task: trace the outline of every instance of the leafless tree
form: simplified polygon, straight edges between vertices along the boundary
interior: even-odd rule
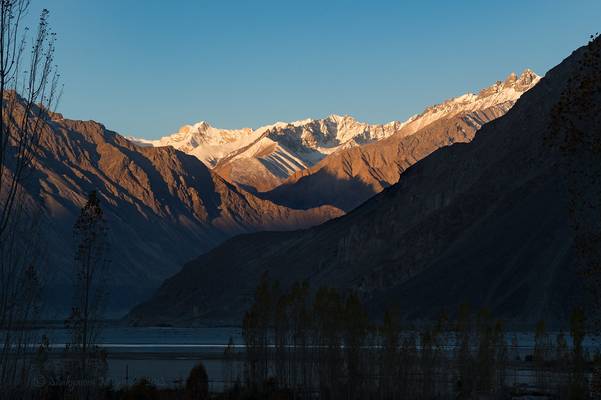
[[[72,339],[67,349],[68,360],[72,362],[68,367],[68,383],[78,389],[80,397],[85,398],[93,397],[95,389],[102,384],[106,370],[106,355],[97,345],[103,322],[103,314],[107,293],[106,283],[109,262],[108,255],[109,249],[108,230],[97,193],[92,191],[73,228],[75,270],[74,275],[74,285],[75,291],[73,308],[67,324],[72,334]]]
[[[0,215],[0,236],[6,233],[12,223],[18,216],[18,201],[24,179],[33,159],[40,135],[46,121],[47,112],[55,107],[58,100],[58,75],[53,63],[55,35],[50,29],[48,22],[48,10],[42,10],[37,32],[33,38],[29,60],[27,60],[28,38],[28,28],[22,28],[22,21],[29,5],[29,0],[0,0],[0,94],[0,106],[2,110],[2,117],[0,121],[0,165],[2,169],[0,176],[0,188],[2,192]]]
[[[27,203],[22,189],[32,165],[39,137],[47,121],[48,112],[54,108],[58,99],[58,75],[53,61],[55,37],[48,24],[48,11],[43,9],[34,36],[29,35],[29,29],[23,26],[29,6],[29,0],[0,0],[0,251],[0,388],[5,398],[22,391],[30,385],[30,369],[23,356],[37,342],[27,325],[36,318],[39,303],[40,269],[39,213]]]

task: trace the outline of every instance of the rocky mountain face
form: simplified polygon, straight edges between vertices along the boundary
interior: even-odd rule
[[[307,168],[337,150],[373,142],[389,136],[398,130],[403,125],[397,121],[382,125],[371,125],[359,122],[349,116],[332,115],[326,118],[315,120],[309,119],[287,123],[280,122],[254,130],[247,128],[236,130],[229,130],[213,128],[205,122],[184,126],[176,133],[154,141],[134,138],[130,138],[134,143],[144,146],[171,146],[197,157],[221,176],[230,181],[255,191],[268,190],[278,185],[281,181],[297,171]]]
[[[280,122],[253,130],[249,128],[234,130],[217,129],[204,122],[183,126],[177,133],[155,140],[129,138],[140,146],[170,146],[195,156],[225,179],[252,192],[267,192],[263,197],[298,208],[306,208],[308,204],[334,204],[348,210],[398,180],[399,168],[404,169],[411,158],[419,159],[440,147],[459,141],[469,141],[482,124],[505,113],[522,94],[536,84],[540,78],[533,72],[527,69],[519,76],[513,73],[504,81],[500,81],[476,94],[468,93],[431,107],[403,122],[395,121],[386,124],[374,125],[360,122],[349,116],[332,115],[323,119],[309,119],[288,123]],[[400,144],[403,139],[413,135],[432,124],[445,120],[447,125],[439,123],[438,134],[425,133],[430,148],[417,150],[408,142]],[[461,131],[452,132],[455,125],[463,125]],[[390,147],[397,147],[396,155],[390,151]],[[342,203],[334,198],[349,199]],[[444,129],[449,131],[445,138]],[[365,149],[366,153],[357,149]]]
[[[111,265],[110,284],[114,302],[123,310],[142,299],[165,278],[178,270],[181,264],[206,251],[233,235],[261,230],[282,230],[308,227],[340,215],[340,211],[332,207],[322,207],[307,211],[292,210],[259,198],[229,183],[210,170],[196,158],[170,147],[139,147],[96,122],[67,120],[58,114],[48,116],[33,163],[34,168],[24,186],[27,201],[41,206],[46,221],[42,224],[53,281],[49,286],[57,293],[55,299],[66,293],[64,289],[69,282],[72,269],[72,227],[89,191],[97,189],[110,228],[111,250]]]
[[[339,150],[363,145],[381,140],[397,132],[403,124],[396,121],[381,125],[372,125],[360,122],[349,116],[332,115],[324,119],[298,121],[287,125],[278,124],[268,129],[255,143],[232,154],[225,158],[216,166],[215,171],[226,179],[255,191],[265,191],[280,185],[282,181],[298,171],[302,171]]]
[[[461,303],[470,303],[473,308],[486,307],[496,316],[514,321],[563,321],[579,298],[579,285],[575,268],[574,238],[569,211],[569,195],[562,172],[564,164],[561,151],[549,141],[551,121],[556,105],[577,74],[584,50],[580,49],[551,71],[534,87],[523,95],[505,115],[483,126],[472,142],[443,147],[408,168],[396,183],[344,216],[307,230],[279,233],[268,232],[237,236],[184,266],[182,271],[167,279],[151,299],[135,308],[128,317],[133,324],[239,322],[250,301],[260,276],[265,272],[285,286],[294,281],[307,280],[313,288],[324,285],[359,291],[372,310],[382,311],[391,306],[398,307],[404,318],[417,319],[436,315],[443,309],[453,313]],[[598,96],[586,106],[601,109],[601,100]],[[592,163],[593,158],[582,158],[582,163]],[[589,120],[587,128],[599,131]],[[588,187],[581,184],[579,189],[586,192]]]
[[[397,126],[398,131],[386,138],[373,143],[338,150],[311,167],[298,171],[277,187],[265,193],[260,193],[262,197],[290,207],[304,209],[327,204],[349,211],[385,188],[397,182],[401,174],[409,167],[438,149],[456,143],[462,143],[471,141],[481,126],[505,114],[522,94],[534,86],[541,78],[529,70],[525,70],[519,77],[513,73],[502,82],[498,82],[476,94],[467,94],[428,108],[422,113]]]

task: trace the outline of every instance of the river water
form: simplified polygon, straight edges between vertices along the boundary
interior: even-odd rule
[[[240,328],[216,328],[130,327],[112,327],[103,329],[99,345],[108,352],[108,379],[116,386],[131,384],[141,378],[148,378],[158,386],[175,386],[183,383],[192,367],[200,360],[206,367],[212,389],[217,390],[221,387],[223,376],[222,355],[231,337],[239,351],[243,348]],[[61,327],[44,330],[50,341],[52,352],[56,354],[61,351],[69,340],[69,332]]]
[[[184,383],[189,371],[198,361],[202,361],[208,372],[211,389],[217,391],[222,387],[223,375],[222,355],[231,337],[238,351],[243,351],[243,340],[240,328],[211,327],[204,328],[142,327],[107,327],[102,332],[100,344],[108,353],[108,379],[116,386],[130,384],[145,376],[158,386],[176,386]],[[69,332],[62,328],[56,327],[42,330],[49,338],[54,354],[60,353],[69,340]],[[518,339],[520,358],[532,353],[534,342],[534,334],[528,332],[524,333],[507,333],[508,346],[515,334]],[[599,348],[600,341],[595,338],[587,337],[584,344],[585,348],[592,352]],[[554,345],[556,333],[549,333],[551,341]],[[567,341],[571,344],[571,338],[566,334]]]

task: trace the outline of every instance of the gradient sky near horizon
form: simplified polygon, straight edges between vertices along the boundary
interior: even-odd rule
[[[125,0],[84,1],[80,0],[32,0],[31,15],[38,14],[43,7],[50,10],[50,22],[58,37],[56,59],[61,71],[64,93],[58,110],[71,119],[93,119],[124,135],[155,138],[174,132],[182,125],[204,120],[219,128],[257,127],[275,122],[324,117],[330,114],[350,114],[362,121],[373,123],[403,120],[427,106],[469,91],[476,91],[506,77],[511,72],[530,68],[542,75],[588,40],[589,35],[600,30],[601,1],[527,1],[414,1],[372,0],[368,1],[308,0],[189,1]]]

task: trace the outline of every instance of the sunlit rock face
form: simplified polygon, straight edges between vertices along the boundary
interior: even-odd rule
[[[503,82],[498,82],[476,94],[469,93],[430,107],[420,114],[415,115],[403,122],[393,121],[386,124],[371,124],[360,122],[350,116],[331,115],[322,119],[307,119],[289,123],[281,122],[255,129],[248,128],[231,130],[214,128],[204,121],[191,125],[184,125],[177,133],[155,140],[130,138],[133,142],[143,146],[172,146],[198,158],[229,182],[235,183],[254,192],[263,192],[271,190],[283,183],[287,185],[305,175],[307,169],[318,170],[322,167],[315,165],[323,161],[339,174],[344,172],[342,164],[334,167],[328,161],[332,155],[386,139],[394,136],[398,139],[411,135],[437,121],[473,114],[471,131],[477,130],[482,124],[506,112],[521,95],[537,83],[540,78],[530,70],[526,70],[519,76],[512,74]],[[393,178],[385,180],[385,186],[397,181]],[[393,167],[389,173],[394,169],[394,160],[389,160]],[[468,132],[465,136],[469,136],[474,132]],[[375,182],[365,182],[369,186]],[[369,168],[371,161],[366,159]]]
[[[130,138],[134,143],[143,146],[172,146],[189,154],[194,155],[229,181],[260,191],[270,189],[295,172],[313,165],[328,155],[340,149],[373,142],[387,137],[399,130],[401,123],[397,122],[381,125],[372,125],[359,122],[349,116],[332,115],[326,118],[317,120],[309,119],[289,123],[279,122],[253,130],[248,128],[232,130],[214,128],[204,121],[183,127],[176,133],[157,140]]]
[[[310,167],[299,171],[289,177],[276,188],[261,194],[262,197],[286,206],[303,209],[326,204],[349,211],[392,184],[396,183],[403,172],[412,165],[440,148],[457,143],[470,142],[483,125],[505,114],[515,103],[520,96],[535,85],[541,79],[531,71],[526,69],[519,77],[513,73],[503,82],[498,82],[476,94],[466,94],[427,108],[424,112],[396,125],[393,134],[378,141],[360,146],[351,146],[339,150]]]

